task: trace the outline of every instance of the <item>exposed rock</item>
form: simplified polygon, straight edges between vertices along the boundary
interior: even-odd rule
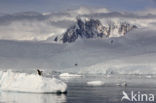
[[[54,41],[58,41],[58,40],[63,42],[64,43],[68,42],[70,43],[75,41],[79,38],[89,39],[92,38],[99,38],[110,37],[119,36],[123,36],[128,32],[138,27],[136,25],[132,25],[126,22],[123,22],[117,25],[113,23],[108,24],[108,26],[103,26],[101,22],[99,20],[95,19],[83,20],[79,18],[78,18],[76,23],[69,28],[67,30],[63,35],[59,37],[55,37]]]

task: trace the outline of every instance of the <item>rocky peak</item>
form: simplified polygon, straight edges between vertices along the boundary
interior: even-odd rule
[[[82,20],[81,18],[77,18],[77,22],[69,28],[66,31],[62,36],[58,37],[57,36],[54,40],[56,41],[61,40],[63,43],[70,42],[68,43],[76,41],[79,38],[91,39],[92,38],[101,38],[108,37],[121,36],[125,35],[125,34],[133,29],[137,28],[137,26],[136,25],[132,25],[126,22],[123,22],[118,25],[112,23],[107,26],[103,26],[101,22],[99,22],[101,21],[96,19]]]

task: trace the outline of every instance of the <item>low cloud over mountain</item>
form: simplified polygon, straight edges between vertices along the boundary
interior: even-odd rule
[[[103,26],[107,25],[109,21],[110,22],[118,23],[123,22],[127,22],[133,25],[135,25],[142,28],[148,28],[153,29],[156,24],[156,18],[155,11],[154,9],[150,9],[151,12],[147,12],[150,10],[148,9],[143,11],[131,12],[116,12],[108,10],[109,9],[101,8],[96,9],[94,8],[88,8],[80,7],[82,8],[72,10],[68,10],[60,12],[50,13],[52,12],[47,13],[29,12],[24,12],[12,14],[6,14],[0,15],[0,39],[11,40],[31,40],[44,41],[50,38],[57,35],[57,36],[61,35],[66,32],[66,30],[70,27],[75,24],[77,15],[78,16],[82,18],[83,18],[99,20]]]

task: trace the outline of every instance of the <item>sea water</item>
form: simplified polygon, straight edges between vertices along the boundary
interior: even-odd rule
[[[67,84],[68,86],[67,91],[69,92],[66,94],[50,94],[36,93],[32,93],[12,92],[7,92],[1,91],[0,94],[0,103],[135,103],[132,101],[125,100],[121,101],[121,100],[123,96],[123,91],[125,91],[128,95],[129,96],[132,91],[136,93],[140,92],[138,93],[151,94],[149,93],[156,95],[156,85],[155,81],[156,77],[155,75],[108,75],[84,75],[80,77],[78,77],[60,78],[59,75],[55,75],[56,78],[61,80]],[[88,85],[88,82],[96,83],[98,82],[100,81],[103,83],[100,85]],[[127,85],[122,85],[122,83],[125,83],[125,81]],[[150,103],[145,101],[144,101],[143,103]]]

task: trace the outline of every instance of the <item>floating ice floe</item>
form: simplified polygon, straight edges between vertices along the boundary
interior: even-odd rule
[[[110,75],[106,75],[107,78],[110,78],[112,76]]]
[[[21,73],[17,73],[9,71],[6,72],[0,71],[0,90],[4,91],[19,92],[23,92],[40,93],[65,93],[67,90],[67,85],[63,82],[60,80],[54,78],[50,78],[44,77],[38,75],[32,74]]]
[[[125,87],[127,86],[127,82],[121,82],[123,83],[119,83],[115,84],[118,86]]]
[[[61,78],[68,77],[81,77],[82,75],[75,74],[63,73],[59,75]]]
[[[104,85],[104,82],[100,81],[91,81],[86,83],[88,84],[86,85],[95,86],[99,86]]]
[[[151,75],[147,75],[146,78],[150,78],[149,79],[153,77]]]

